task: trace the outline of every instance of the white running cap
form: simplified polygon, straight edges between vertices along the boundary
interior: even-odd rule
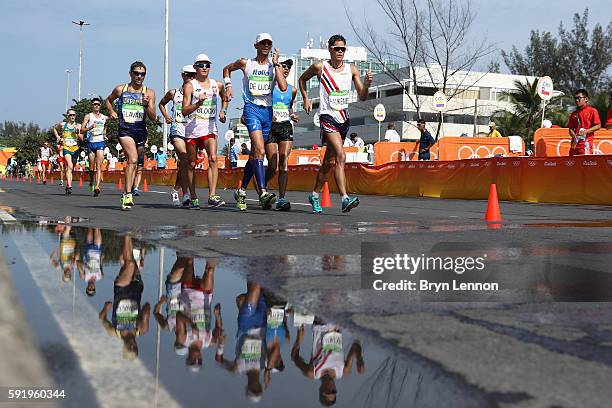
[[[198,54],[195,58],[194,63],[201,62],[212,62],[210,58],[205,54],[201,53],[203,54]]]
[[[196,73],[196,71],[193,65],[186,65],[182,67],[181,73]]]
[[[256,38],[255,43],[256,44],[257,44],[262,41],[267,40],[271,41],[272,42],[273,40],[270,34],[268,33],[259,33]]]

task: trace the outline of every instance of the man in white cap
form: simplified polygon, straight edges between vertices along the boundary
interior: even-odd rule
[[[177,169],[177,175],[174,187],[171,193],[173,204],[177,207],[181,206],[181,202],[178,191],[183,185],[185,179],[186,181],[186,174],[188,162],[185,139],[185,122],[186,120],[182,114],[182,107],[183,97],[182,86],[178,88],[169,90],[159,103],[159,108],[167,124],[170,124],[169,138],[173,146],[178,158]],[[195,68],[191,65],[187,65],[182,68],[181,73],[183,85],[194,78],[196,73]],[[171,100],[173,103],[170,116],[166,110],[166,106]],[[184,195],[188,191],[183,191]]]
[[[235,193],[238,209],[242,211],[247,210],[246,199],[246,189],[254,174],[260,191],[260,203],[263,208],[270,208],[276,201],[275,194],[267,192],[264,164],[265,143],[268,139],[273,118],[272,95],[275,82],[281,92],[285,92],[287,88],[287,82],[283,74],[282,68],[278,62],[279,50],[275,47],[271,63],[269,57],[273,42],[271,35],[267,33],[259,33],[256,38],[254,46],[258,52],[255,59],[241,58],[223,68],[224,83],[227,89],[228,101],[233,97],[232,87],[230,75],[233,71],[242,70],[244,75],[243,84],[243,97],[244,103],[243,118],[248,130],[251,143],[251,153],[244,170],[244,174],[241,186]]]
[[[216,187],[218,178],[217,157],[217,100],[220,95],[222,102],[222,109],[219,115],[220,122],[225,124],[228,101],[225,95],[225,88],[223,84],[209,77],[211,62],[210,58],[205,54],[200,54],[195,57],[194,67],[196,71],[196,77],[183,85],[183,91],[182,112],[184,117],[188,118],[185,124],[185,133],[188,159],[187,176],[183,183],[183,191],[190,190],[190,209],[199,209],[199,202],[195,188],[195,172],[198,149],[205,149],[207,154],[209,167],[207,173],[209,190],[208,207],[219,207],[225,204],[216,193]]]

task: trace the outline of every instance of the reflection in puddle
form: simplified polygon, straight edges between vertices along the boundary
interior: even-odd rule
[[[310,313],[301,306],[292,304],[254,281],[246,281],[237,273],[236,264],[246,268],[258,260],[248,259],[199,258],[149,245],[132,237],[94,228],[77,227],[65,224],[34,226],[3,228],[3,240],[8,237],[23,259],[14,266],[15,284],[42,349],[62,335],[76,355],[84,374],[65,386],[74,389],[91,385],[100,405],[123,406],[136,397],[143,405],[191,406],[201,403],[202,392],[218,406],[241,406],[246,403],[262,401],[264,406],[284,406],[291,399],[291,405],[307,407],[322,405],[354,406],[363,398],[362,387],[367,379],[366,364],[376,367],[395,358],[393,353],[389,353],[334,324]],[[59,327],[56,334],[46,329],[49,319],[42,323],[32,316],[44,313],[35,299],[42,297]],[[327,257],[325,270],[334,269],[342,257]],[[64,370],[69,364],[56,361],[50,369]],[[65,372],[53,372],[56,383],[62,384]],[[46,358],[62,359],[59,355],[44,353]],[[35,285],[26,282],[26,275],[31,275]],[[74,406],[82,406],[86,402],[74,400]],[[403,406],[402,397],[393,406]]]

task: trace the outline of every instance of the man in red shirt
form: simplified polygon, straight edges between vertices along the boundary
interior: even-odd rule
[[[572,140],[569,156],[582,155],[594,154],[594,131],[601,129],[601,124],[598,112],[596,109],[588,105],[588,92],[583,89],[579,89],[575,93],[576,110],[571,113],[568,124],[569,132]]]

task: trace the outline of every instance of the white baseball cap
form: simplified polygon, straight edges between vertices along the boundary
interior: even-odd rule
[[[256,44],[257,44],[262,41],[267,40],[268,40],[272,42],[274,41],[269,33],[259,33],[256,38],[255,43]]]
[[[203,54],[198,54],[195,58],[194,63],[199,62],[212,62],[210,58],[205,54],[201,53]]]
[[[181,73],[196,73],[196,71],[193,65],[186,65],[182,67]]]

